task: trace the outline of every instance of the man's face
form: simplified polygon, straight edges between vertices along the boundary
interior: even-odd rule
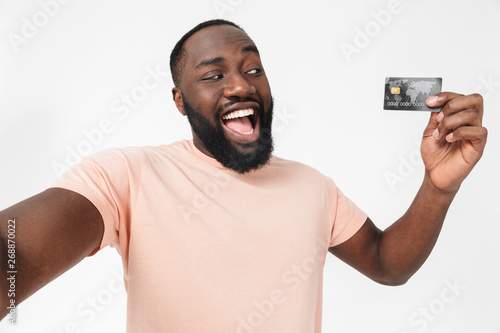
[[[193,131],[193,140],[196,147],[209,156],[216,158],[221,164],[238,172],[243,173],[257,168],[265,164],[270,158],[273,146],[271,133],[272,111],[273,103],[269,84],[262,65],[256,46],[246,33],[232,26],[223,25],[207,27],[197,32],[188,39],[184,45],[187,55],[179,86],[173,89],[174,99],[181,113],[187,115]]]

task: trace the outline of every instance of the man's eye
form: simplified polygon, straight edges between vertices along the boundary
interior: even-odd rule
[[[254,68],[256,69],[253,69],[247,72],[249,74],[260,74],[261,72],[262,71],[258,68]]]
[[[202,80],[214,80],[221,79],[222,77],[222,75],[220,74],[216,75],[209,76],[202,78]]]

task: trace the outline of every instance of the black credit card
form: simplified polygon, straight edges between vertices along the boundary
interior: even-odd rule
[[[386,110],[422,111],[440,111],[440,107],[435,108],[431,108],[426,105],[427,98],[440,93],[442,88],[442,78],[426,78],[404,77],[387,77],[385,81],[384,104],[383,108]]]

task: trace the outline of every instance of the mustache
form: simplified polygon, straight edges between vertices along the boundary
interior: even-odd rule
[[[217,111],[215,116],[217,117],[215,118],[219,118],[223,111],[224,110],[229,107],[237,103],[248,102],[253,102],[258,104],[261,109],[263,108],[263,106],[260,100],[257,99],[252,97],[247,97],[243,99],[237,98],[239,99],[234,99],[223,104]]]

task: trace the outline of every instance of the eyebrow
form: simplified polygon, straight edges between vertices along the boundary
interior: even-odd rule
[[[256,55],[260,55],[260,54],[256,46],[254,45],[249,45],[242,48],[241,53],[248,53],[252,52],[258,54]]]
[[[226,60],[222,57],[217,57],[213,58],[201,61],[195,68],[197,68],[196,69],[208,66],[214,64],[219,64],[225,61]]]

